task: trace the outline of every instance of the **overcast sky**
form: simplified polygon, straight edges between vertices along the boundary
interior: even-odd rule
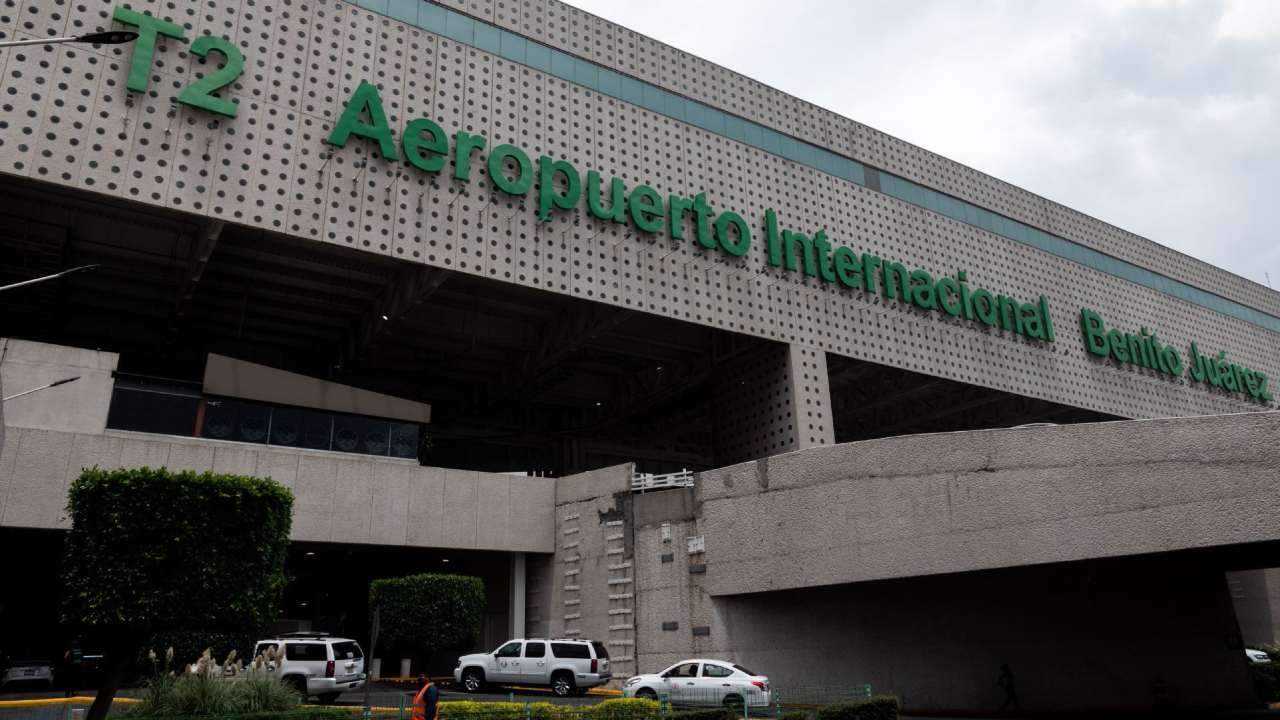
[[[819,105],[1238,274],[1280,288],[1280,83],[1280,0],[1161,2],[1062,0],[644,0],[569,0],[572,4]]]

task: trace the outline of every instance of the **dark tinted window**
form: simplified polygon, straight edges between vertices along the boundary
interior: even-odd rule
[[[378,455],[388,455],[390,422],[346,415],[334,415],[333,449],[344,452]]]
[[[295,661],[328,661],[326,646],[321,643],[286,643],[286,658]]]
[[[703,665],[703,677],[719,678],[728,677],[734,673],[731,669],[721,666],[707,663]]]
[[[740,665],[734,665],[733,667],[739,671],[745,674],[753,676],[758,675],[754,672]]]
[[[581,659],[590,659],[590,652],[587,644],[571,643],[562,643],[552,642],[551,645],[553,655],[558,658]]]
[[[609,654],[604,644],[598,641],[592,641],[591,644],[595,652],[597,658],[602,659],[609,659]]]
[[[498,657],[511,658],[516,658],[520,657],[521,649],[521,642],[510,642],[500,648],[497,652]]]
[[[161,434],[192,436],[195,431],[198,406],[201,398],[198,393],[184,391],[178,388],[169,389],[158,385],[133,384],[118,379],[112,395],[106,427],[114,429]]]
[[[525,646],[524,656],[527,658],[541,658],[545,656],[546,648],[544,642],[528,642]]]
[[[271,434],[270,444],[282,446],[326,450],[330,450],[333,419],[331,414],[308,410],[292,408],[275,408],[272,415]]]
[[[392,422],[391,427],[391,436],[390,455],[394,457],[414,459],[418,457],[419,433],[419,425],[411,423],[400,423]]]
[[[260,404],[228,399],[208,399],[206,405],[202,435],[208,438],[253,443],[266,443],[270,421],[270,409]]]
[[[695,662],[693,663],[686,663],[675,667],[668,673],[672,677],[681,677],[692,678],[697,677],[699,664]]]
[[[358,659],[364,657],[361,649],[356,642],[352,641],[334,643],[333,647],[334,651],[334,655],[336,659]]]

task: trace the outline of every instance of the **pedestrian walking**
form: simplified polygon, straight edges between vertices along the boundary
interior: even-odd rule
[[[418,682],[421,688],[414,699],[413,704],[412,720],[438,720],[438,690],[430,680],[424,675],[419,675]]]

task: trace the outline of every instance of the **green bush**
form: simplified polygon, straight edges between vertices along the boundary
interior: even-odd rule
[[[268,479],[144,468],[105,471],[96,468],[84,471],[70,486],[67,509],[72,527],[65,540],[64,588],[66,618],[72,630],[105,649],[106,672],[87,720],[103,719],[121,679],[151,639],[167,634],[195,632],[253,634],[273,620],[286,582],[284,571],[293,499],[289,489]]]
[[[733,720],[739,716],[736,711],[723,708],[715,708],[712,709],[680,710],[672,713],[670,716],[673,720]],[[759,712],[762,716],[768,714],[762,707]]]
[[[781,717],[781,720],[810,720],[810,713],[804,711],[794,710],[785,712]]]
[[[200,720],[352,720],[359,708],[342,709],[333,708],[304,707],[289,711],[240,713],[199,716]],[[170,715],[168,716],[147,716],[149,720],[192,720],[192,715]],[[135,712],[116,713],[111,716],[112,720],[126,720],[139,717]]]
[[[888,696],[877,696],[866,700],[835,704],[824,706],[818,709],[817,714],[818,720],[895,720],[898,716],[898,702],[896,697]]]
[[[657,701],[637,698],[618,698],[604,701],[590,707],[590,716],[596,720],[630,720],[634,718],[655,718],[659,716],[660,706]]]
[[[1264,702],[1273,702],[1280,701],[1280,663],[1273,662],[1263,663],[1255,663],[1249,662],[1250,674],[1255,691],[1259,699]]]
[[[404,577],[373,580],[370,586],[369,608],[379,612],[380,638],[389,644],[421,649],[427,652],[468,648],[476,644],[486,609],[483,581],[478,578],[459,575],[419,574]]]

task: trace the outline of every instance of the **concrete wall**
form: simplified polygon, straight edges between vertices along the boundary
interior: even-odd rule
[[[629,500],[633,465],[625,464],[556,479],[555,508],[556,545],[547,624],[551,636],[578,637],[606,642],[609,649],[613,674],[621,680],[635,672],[635,590],[627,504]]]
[[[802,451],[700,474],[698,484],[708,557],[708,589],[714,595],[733,594],[1244,543],[1280,539],[1280,413],[1249,414],[897,437]]]
[[[768,676],[779,693],[798,699],[806,687],[843,687],[870,682],[874,691],[898,694],[905,708],[917,711],[951,710],[978,715],[993,714],[1004,699],[996,683],[1002,663],[1010,664],[1023,708],[1030,711],[1136,709],[1169,706],[1187,707],[1252,704],[1254,699],[1243,652],[1231,641],[1237,629],[1221,571],[1172,557],[1099,561],[877,582],[716,599],[713,656],[728,657]]]
[[[113,374],[118,362],[118,354],[14,339],[0,338],[0,375],[8,393],[12,395],[59,380],[79,376],[77,381],[34,393],[3,403],[5,423],[13,427],[38,428],[83,433],[101,433],[105,428],[114,383]]]
[[[69,482],[85,467],[167,467],[174,470],[229,472],[273,478],[293,490],[295,501],[292,534],[294,540],[549,553],[554,549],[555,480],[418,466],[414,461],[208,440],[111,431],[101,434],[63,432],[10,426],[0,453],[0,525],[42,528],[67,528],[63,510]]]
[[[210,353],[208,357],[203,382],[203,389],[205,393],[304,407],[419,423],[430,423],[430,405],[387,395],[219,355]]]

